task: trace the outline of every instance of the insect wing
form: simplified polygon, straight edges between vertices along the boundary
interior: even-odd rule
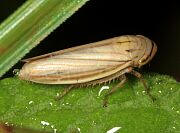
[[[71,84],[82,83],[102,78],[111,75],[115,73],[131,66],[132,61],[135,55],[131,54],[133,53],[128,50],[133,49],[138,49],[138,47],[142,47],[137,43],[136,37],[128,36],[120,36],[122,37],[117,37],[94,43],[84,45],[67,49],[44,55],[32,58],[25,60],[27,62],[21,71],[20,76],[25,79],[28,80],[40,83],[51,84]]]

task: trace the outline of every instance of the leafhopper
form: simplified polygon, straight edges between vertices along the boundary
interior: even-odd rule
[[[20,71],[19,74],[20,79],[26,80],[38,83],[45,84],[70,84],[70,86],[61,94],[59,98],[60,98],[66,94],[75,87],[93,85],[108,82],[114,79],[120,79],[120,82],[105,95],[104,106],[106,106],[108,97],[110,95],[118,88],[119,88],[124,84],[127,79],[125,74],[130,73],[141,79],[141,80],[147,91],[149,91],[144,80],[143,81],[142,75],[132,68],[138,67],[139,68],[144,65],[148,63],[154,56],[157,50],[156,44],[151,40],[141,35],[126,35],[124,36],[116,37],[109,39],[93,43],[83,45],[66,49],[43,55],[23,60],[25,64]],[[149,97],[151,95],[148,93]]]

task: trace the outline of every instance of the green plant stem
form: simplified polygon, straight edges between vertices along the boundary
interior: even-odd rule
[[[76,11],[88,0],[28,0],[13,14],[6,20],[0,25],[0,77],[9,69],[16,63],[27,53],[56,28],[61,24]]]

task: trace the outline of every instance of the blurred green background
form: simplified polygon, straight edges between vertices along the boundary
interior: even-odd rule
[[[126,34],[141,34],[146,36],[150,38],[156,42],[158,46],[158,52],[157,54],[150,64],[144,67],[142,71],[152,72],[156,72],[162,74],[167,74],[173,76],[176,80],[180,81],[180,37],[180,18],[178,4],[174,1],[163,2],[161,6],[155,0],[147,1],[142,2],[142,1],[131,2],[127,1],[106,1],[90,0],[78,11],[57,29],[28,54],[24,58],[32,57],[38,55],[44,54],[50,52],[74,46],[92,42]],[[5,19],[19,7],[26,0],[0,0],[0,23]],[[23,63],[18,63],[10,70],[3,76],[5,77],[13,76],[12,71],[15,68],[21,68]]]

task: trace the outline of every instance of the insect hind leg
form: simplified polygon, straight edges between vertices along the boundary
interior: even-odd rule
[[[55,98],[57,100],[59,100],[67,94],[72,90],[75,88],[87,86],[93,85],[93,86],[97,84],[101,84],[104,83],[109,82],[117,78],[122,79],[122,80],[117,86],[112,89],[107,93],[107,97],[106,94],[103,102],[103,105],[104,107],[107,106],[108,97],[114,92],[121,86],[122,86],[121,84],[126,81],[125,73],[128,73],[132,71],[132,68],[130,67],[125,69],[124,69],[113,74],[109,76],[99,79],[91,81],[85,83],[73,84],[71,85],[63,91],[60,95]]]
[[[124,75],[126,74],[120,76],[121,82],[120,82],[107,93],[104,98],[103,103],[103,107],[107,107],[108,100],[109,96],[113,94],[117,89],[122,87],[125,83],[127,80],[126,76]]]
[[[120,76],[117,74],[113,74],[115,75],[109,76],[101,79],[93,80],[95,81],[90,81],[86,83],[73,84],[66,88],[64,90],[59,96],[55,97],[55,100],[60,100],[62,98],[72,90],[75,88],[82,87],[84,87],[85,85],[85,87],[93,85],[91,86],[93,86],[97,84],[100,84],[108,82]]]
[[[75,89],[75,85],[71,85],[67,88],[65,88],[63,92],[59,95],[55,97],[55,100],[59,100],[67,94],[72,90],[73,90],[74,87]]]

